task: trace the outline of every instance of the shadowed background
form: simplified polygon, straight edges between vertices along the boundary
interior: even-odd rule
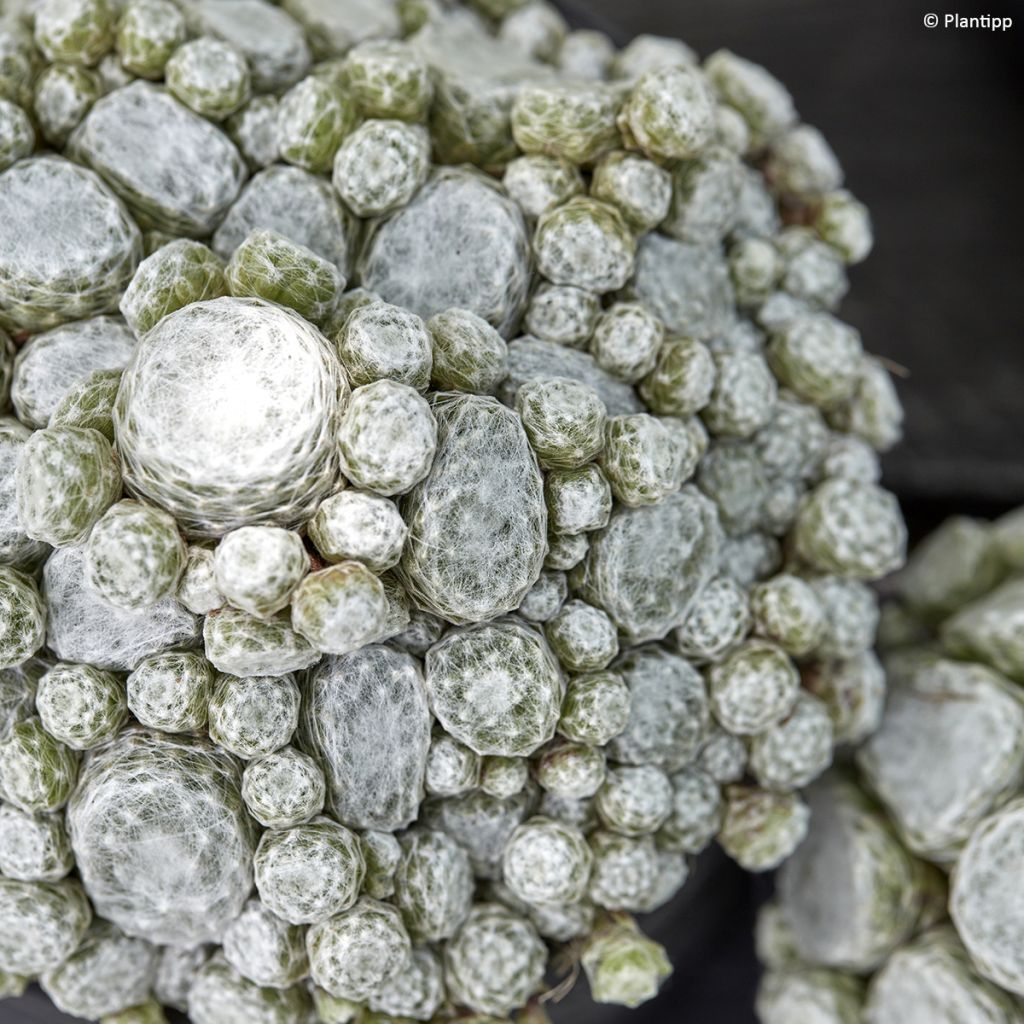
[[[561,4],[576,24],[604,28],[620,43],[643,31],[681,37],[703,56],[722,46],[767,66],[791,89],[802,117],[823,130],[846,168],[847,184],[873,211],[876,252],[852,273],[852,287],[841,314],[862,331],[867,348],[908,368],[910,375],[899,387],[907,412],[907,441],[886,459],[886,484],[900,495],[914,535],[919,536],[954,510],[990,515],[1024,502],[1024,260],[1020,56],[1024,42],[1024,3],[993,0],[991,6],[945,0],[951,12],[1013,16],[1017,24],[1008,33],[924,28],[924,13],[947,13],[939,0],[590,0]],[[752,937],[755,908],[770,890],[770,882],[743,874],[714,849],[702,857],[680,899],[645,922],[646,930],[668,946],[676,973],[657,1000],[634,1012],[592,1006],[585,982],[551,1014],[559,1024],[752,1024],[757,973]],[[0,1004],[1,1024],[39,1024],[66,1020],[34,992],[24,999]]]

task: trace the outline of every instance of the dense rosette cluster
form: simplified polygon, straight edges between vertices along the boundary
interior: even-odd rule
[[[820,132],[800,122],[789,94],[767,71],[723,50],[702,61],[680,41],[644,36],[618,51],[602,33],[572,30],[546,0],[126,0],[41,0],[0,21],[0,369],[0,992],[37,979],[60,1007],[113,1024],[151,1024],[170,1006],[206,1024],[365,1024],[495,1018],[542,1024],[544,979],[566,964],[583,966],[596,1000],[634,1006],[653,996],[671,967],[631,918],[666,904],[687,880],[690,859],[714,841],[753,872],[780,865],[806,835],[809,811],[801,792],[830,764],[835,747],[869,736],[880,718],[886,678],[872,651],[878,614],[870,584],[902,563],[905,530],[894,498],[879,486],[878,454],[899,439],[901,411],[887,372],[837,314],[850,266],[871,250],[871,224]],[[868,850],[862,884],[894,877],[894,942],[918,905],[896,891],[913,870],[863,823],[864,810],[822,812]],[[949,622],[949,643],[1019,679],[997,597]],[[925,836],[912,806],[900,820],[907,833],[943,854],[963,838],[959,820]],[[980,669],[974,699],[1003,707],[1000,736],[1013,731],[1013,699]],[[844,940],[859,968],[870,906]],[[994,773],[1010,785],[1012,750]]]

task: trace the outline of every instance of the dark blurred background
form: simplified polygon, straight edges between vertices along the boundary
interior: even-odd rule
[[[822,128],[844,165],[848,187],[871,207],[876,231],[876,251],[855,270],[842,315],[863,331],[866,347],[908,368],[900,389],[907,412],[906,441],[886,459],[886,483],[900,495],[913,533],[918,537],[955,510],[992,516],[1024,501],[1024,140],[1021,131],[1024,1],[992,0],[991,6],[956,0],[813,0],[573,0],[561,4],[576,24],[602,28],[621,43],[642,32],[678,36],[704,55],[724,46],[766,66],[791,89],[803,119]],[[591,1005],[585,983],[551,1013],[560,1024],[752,1024],[757,973],[752,936],[755,909],[770,891],[770,880],[744,875],[714,849],[702,858],[680,899],[645,923],[647,931],[669,947],[676,972],[657,1000],[634,1012]],[[1006,33],[923,27],[924,14],[1011,15],[1017,23]],[[61,1019],[36,995],[4,1006],[2,1020],[24,1024]]]

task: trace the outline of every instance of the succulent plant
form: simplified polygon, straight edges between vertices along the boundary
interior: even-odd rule
[[[940,824],[926,819],[891,767],[890,725],[860,754],[866,777],[895,808],[898,834],[845,794],[816,813],[836,745],[866,738],[879,723],[886,674],[872,652],[879,611],[870,583],[901,565],[906,537],[896,500],[878,484],[878,453],[897,441],[902,414],[886,368],[838,316],[850,266],[871,250],[870,221],[820,132],[800,122],[788,91],[767,71],[723,50],[704,61],[680,41],[647,35],[619,51],[603,33],[570,29],[552,5],[511,0],[379,3],[362,0],[45,0],[0,27],[0,287],[0,993],[37,979],[61,1008],[113,1024],[154,1024],[171,1008],[205,1024],[371,1024],[458,1019],[542,1024],[547,969],[581,964],[596,1000],[634,1006],[653,997],[672,967],[631,918],[668,903],[712,840],[749,871],[774,869],[810,833],[780,891],[804,901],[794,947],[818,965],[766,981],[760,1005],[779,1020],[805,997],[844,1013],[861,992],[833,972],[872,969],[910,935],[923,902],[914,860],[902,847],[952,857],[984,814],[1012,832],[1018,751],[1008,739]],[[952,583],[912,568],[907,592],[957,656],[975,659],[969,713],[1013,731],[1019,704],[996,672],[1024,679],[1016,632],[1019,583],[1004,583],[970,529],[939,545],[944,563],[974,553]],[[787,880],[831,841],[844,845],[864,904],[845,935],[823,909],[835,892]],[[942,735],[945,712],[897,689],[889,711]],[[982,926],[963,943],[995,973],[1006,971]],[[964,923],[979,916],[967,859],[956,877]],[[965,970],[958,950],[939,965],[951,979]]]

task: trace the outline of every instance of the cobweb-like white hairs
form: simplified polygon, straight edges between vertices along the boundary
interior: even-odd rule
[[[432,648],[426,656],[426,676],[432,711],[449,733],[481,755],[527,756],[554,736],[566,685],[556,658],[540,633],[512,621],[479,625],[453,631]]]
[[[158,952],[157,948],[141,939],[128,937],[109,922],[94,920],[84,940],[70,957],[54,969],[43,975],[41,982],[42,988],[58,1008],[76,1017],[95,1019],[138,1005],[148,998],[156,971]]]
[[[94,168],[140,219],[158,229],[180,235],[202,237],[209,234],[237,196],[248,172],[234,144],[217,127],[184,106],[165,90],[149,82],[137,80],[102,97],[72,135],[67,148],[74,158]]]
[[[357,1002],[364,1002],[383,985],[404,970],[411,960],[411,943],[397,910],[389,904],[363,897],[352,908],[325,921],[313,925],[307,934],[307,945],[310,962],[310,975],[316,984],[334,996]]]
[[[651,645],[629,653],[615,665],[625,679],[630,689],[630,718],[625,730],[610,742],[609,750],[615,760],[628,765],[659,765],[670,771],[681,769],[695,758],[705,739],[710,723],[709,701],[702,676],[688,661],[658,646]]]
[[[519,417],[489,397],[444,394],[431,404],[438,424],[438,447],[429,475],[402,500],[401,508],[409,530],[400,570],[408,592],[421,607],[456,623],[482,621],[516,608],[540,574],[546,550],[547,515],[542,477]]]
[[[338,296],[344,288],[345,280],[334,264],[309,249],[276,232],[264,229],[253,230],[231,258],[226,269],[227,288],[234,296],[259,296],[292,309],[314,324],[322,325],[332,317]]]
[[[530,922],[498,904],[477,904],[460,933],[446,946],[445,955],[450,995],[458,1002],[483,1014],[505,1015],[524,1003],[542,980],[548,951]]]
[[[121,321],[107,315],[68,324],[32,338],[20,351],[16,360],[10,398],[22,423],[37,429],[47,427],[54,411],[71,386],[85,379],[93,370],[120,369],[128,363],[135,345],[134,337]]]
[[[394,120],[367,120],[344,140],[334,160],[333,180],[336,190],[352,211],[363,218],[383,216],[406,205],[426,179],[430,168],[430,135],[423,126]]]
[[[46,553],[46,545],[29,537],[17,509],[16,480],[16,470],[25,444],[32,432],[12,418],[0,422],[0,560],[5,564],[16,566],[37,563]]]
[[[312,648],[305,639],[291,629],[287,612],[267,621],[230,607],[226,607],[206,616],[203,626],[203,633],[206,657],[219,671],[242,677],[256,675],[281,675],[311,667],[320,657],[320,653]]]
[[[0,871],[5,877],[25,881],[56,881],[66,876],[73,867],[73,855],[61,815],[37,814],[22,810],[11,803],[5,803],[0,809]]]
[[[203,32],[233,44],[245,57],[252,73],[253,84],[258,92],[274,92],[293,83],[305,74],[311,61],[311,54],[304,32],[296,21],[277,8],[257,0],[237,0],[229,4],[219,0],[200,0],[189,12]]]
[[[311,672],[305,688],[301,719],[301,743],[322,764],[327,780],[327,805],[339,820],[353,827],[392,831],[403,828],[417,817],[430,742],[431,719],[424,682],[417,662],[411,656],[384,646],[369,646],[350,654],[327,658]]]
[[[80,884],[76,880],[66,879],[55,882],[31,882],[0,878],[0,970],[22,976],[35,976],[63,962],[78,946],[90,923],[92,911]]]
[[[427,1020],[439,1011],[445,1000],[445,992],[442,962],[437,953],[428,948],[417,948],[413,950],[411,963],[402,971],[382,984],[369,1000],[369,1006],[376,1011],[394,1017]]]
[[[153,987],[154,997],[162,1004],[184,1012],[187,1011],[188,991],[196,974],[208,959],[209,951],[207,946],[201,944],[188,947],[168,946],[162,947]]]
[[[201,621],[172,598],[165,598],[143,610],[128,610],[117,608],[101,598],[87,583],[84,573],[84,547],[70,547],[56,550],[47,561],[43,572],[44,591],[48,612],[47,646],[64,661],[78,662],[116,671],[130,671],[146,656],[177,646],[187,646],[197,640]]]
[[[401,912],[407,929],[417,942],[438,942],[454,934],[470,912],[474,888],[473,875],[468,854],[453,838],[440,831],[418,828],[409,831],[402,839],[403,854],[395,876],[395,902]]]
[[[592,865],[592,856],[583,832],[569,823],[536,816],[518,828],[507,845],[503,857],[503,870],[506,883],[517,897],[531,904],[552,905],[567,905],[577,903],[584,898]]]
[[[205,742],[156,734],[128,733],[93,756],[84,771],[68,810],[68,825],[80,875],[96,911],[129,934],[160,943],[182,945],[218,941],[226,924],[240,912],[252,887],[253,828],[242,803],[238,762]]]
[[[717,570],[723,536],[714,505],[691,487],[686,487],[656,505],[635,509],[618,509],[606,529],[595,536],[578,582],[579,590],[588,601],[604,609],[624,634],[634,643],[658,639],[683,622],[695,598]]]
[[[506,337],[514,330],[526,301],[530,273],[529,243],[522,214],[494,183],[475,171],[451,167],[438,170],[414,199],[382,225],[367,243],[361,270],[363,285],[388,301],[425,317],[454,307],[465,308],[487,320]]]
[[[333,438],[337,409],[346,386],[337,358],[320,332],[291,312],[261,300],[223,298],[186,307],[164,318],[139,344],[134,361],[125,374],[114,413],[117,439],[128,487],[171,512],[188,531],[209,537],[243,525],[270,523],[287,527],[303,522],[330,491],[337,472]]]
[[[283,920],[269,910],[258,900],[253,899],[248,901],[242,912],[227,928],[223,937],[223,953],[228,962],[245,977],[259,985],[283,988],[300,981],[308,968],[304,944],[304,930]]]
[[[406,492],[427,475],[436,450],[437,428],[427,402],[411,387],[386,379],[379,379],[354,391],[340,419],[338,441],[341,467],[346,477],[357,486],[387,497]],[[339,346],[343,358],[347,359],[352,350],[342,341]],[[393,353],[398,347],[385,336],[381,338]],[[429,339],[424,329],[422,333],[429,360]],[[349,325],[363,310],[358,310],[349,317]],[[369,311],[382,304],[372,304],[362,308]],[[353,361],[347,360],[346,366],[352,373]],[[425,378],[430,367],[424,364]]]
[[[225,674],[218,677],[209,701],[209,735],[218,745],[245,760],[271,753],[290,742],[297,724],[300,699],[298,688],[292,676],[253,676],[241,678]]]
[[[187,1004],[189,1020],[196,1024],[293,1024],[310,1019],[312,1012],[309,995],[304,987],[295,985],[285,988],[262,987],[246,979],[230,965],[221,954],[217,954],[198,969],[188,993]]]
[[[384,378],[390,382],[406,385],[419,391],[425,390],[429,382],[431,365],[431,340],[421,316],[382,301],[370,301],[352,310],[337,337],[338,351],[351,381],[356,386],[369,385]]]
[[[213,249],[226,261],[254,229],[272,230],[304,246],[333,263],[347,277],[354,230],[353,221],[327,181],[298,167],[274,165],[253,176],[229,211],[213,237]]]
[[[120,203],[94,173],[52,154],[23,160],[4,173],[0,191],[0,222],[4,227],[4,244],[0,259],[0,320],[8,320],[16,327],[34,331],[116,308],[117,302],[142,256],[141,234]]]
[[[637,249],[634,280],[630,287],[630,292],[664,323],[669,331],[701,340],[713,337],[727,326],[734,309],[734,298],[727,264],[719,247],[701,246],[678,241],[657,233],[651,233],[640,240]]]
[[[631,386],[613,377],[599,366],[591,354],[557,343],[525,336],[512,342],[508,348],[508,375],[499,387],[499,397],[507,404],[512,405],[520,387],[529,381],[551,377],[562,377],[576,380],[592,388],[605,404],[609,416],[626,415],[643,412],[644,406]]]
[[[325,816],[318,816],[308,823],[284,829],[268,829],[263,834],[254,859],[255,881],[261,900],[279,917],[295,925],[325,921],[351,907],[358,897],[365,875],[365,862],[358,837],[350,830]]]
[[[451,836],[468,852],[476,876],[495,880],[501,876],[501,856],[511,835],[527,816],[532,798],[525,790],[513,797],[505,799],[493,797],[481,790],[477,789],[462,795],[428,802],[424,806],[424,823]]]

